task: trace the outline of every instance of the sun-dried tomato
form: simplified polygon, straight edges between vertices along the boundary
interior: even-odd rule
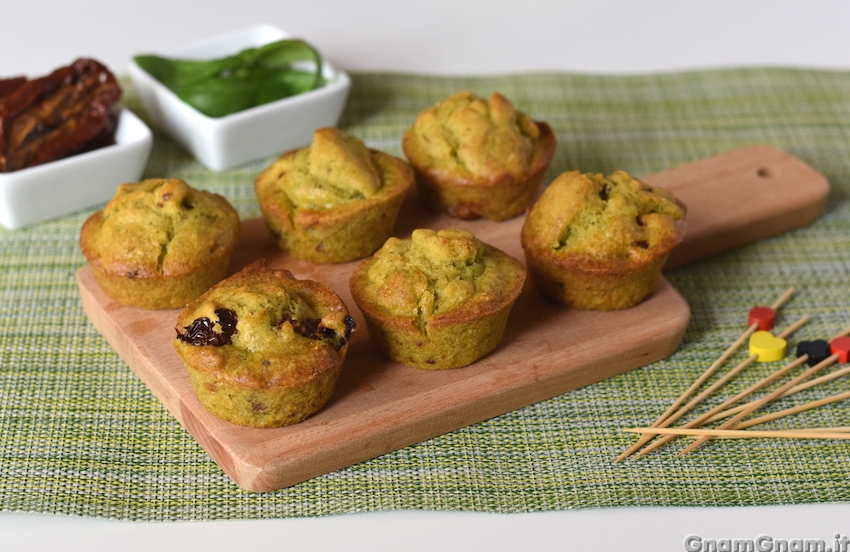
[[[10,94],[22,86],[27,82],[27,77],[13,77],[15,78],[4,79],[0,79],[0,98],[9,94]]]
[[[222,308],[216,309],[215,313],[219,319],[219,324],[221,328],[221,332],[217,332],[213,329],[215,324],[208,317],[202,317],[193,321],[191,325],[184,328],[184,332],[177,332],[177,339],[191,345],[200,346],[223,346],[231,343],[232,335],[236,333],[237,317],[235,312],[229,309]]]
[[[9,172],[45,163],[112,144],[117,120],[117,103],[121,95],[121,89],[113,74],[99,62],[89,59],[79,59],[70,65],[56,70],[47,76],[30,80],[20,77],[0,81],[0,172]]]
[[[296,334],[312,339],[320,340],[323,339],[332,341],[337,338],[336,331],[321,324],[321,319],[311,318],[298,319],[285,312],[277,327],[287,322],[291,324]],[[344,320],[346,328],[344,336],[339,338],[334,345],[335,350],[340,350],[347,342],[355,326],[354,320],[347,314]]]

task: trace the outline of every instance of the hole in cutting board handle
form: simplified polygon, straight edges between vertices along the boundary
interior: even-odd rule
[[[709,257],[812,222],[819,216],[829,191],[829,184],[822,175],[785,151],[767,146],[750,146],[698,161],[646,177],[644,181],[667,189],[689,207],[686,217],[687,230],[683,242],[673,250],[665,266],[667,270]]]

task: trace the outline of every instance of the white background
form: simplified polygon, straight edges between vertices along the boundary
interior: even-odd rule
[[[426,1],[336,0],[246,0],[213,2],[208,0],[1,0],[0,5],[0,75],[27,74],[38,76],[79,56],[94,56],[118,73],[123,73],[132,55],[162,49],[247,26],[267,22],[310,41],[335,65],[347,70],[388,70],[445,74],[494,73],[547,69],[597,73],[662,71],[723,66],[763,65],[850,68],[850,3],[842,0],[719,0],[698,2],[685,0],[599,1],[559,0],[434,0]]]
[[[556,70],[597,73],[639,73],[738,66],[778,66],[850,69],[850,1],[778,0],[693,2],[685,0],[614,1],[542,0],[511,1],[435,0],[414,2],[369,0],[241,0],[233,3],[203,0],[0,0],[0,77],[42,75],[81,56],[95,57],[121,75],[134,54],[161,50],[220,33],[262,23],[272,24],[313,43],[335,66],[343,69],[445,74],[495,74],[534,70]],[[834,533],[850,534],[850,504],[752,508],[632,508],[570,511],[508,516],[464,513],[388,512],[306,519],[178,524],[145,524],[27,514],[0,513],[0,550],[38,550],[179,550],[371,550],[624,550],[651,551],[682,550],[684,536],[695,533],[707,539],[754,538],[763,533],[778,538],[822,538],[831,546]]]

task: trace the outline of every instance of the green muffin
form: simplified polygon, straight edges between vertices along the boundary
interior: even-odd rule
[[[651,293],[657,284],[663,266],[672,249],[684,238],[686,207],[665,189],[648,186],[620,170],[607,177],[597,174],[563,173],[549,185],[529,213],[521,232],[521,241],[532,282],[543,295],[561,304],[581,309],[596,310],[624,309],[639,303]]]
[[[367,147],[359,138],[347,135],[335,128],[323,128],[315,131],[312,145],[286,153],[256,178],[255,190],[266,223],[280,249],[298,258],[319,263],[334,263],[345,262],[365,257],[377,250],[391,234],[403,199],[413,182],[412,168],[401,159]]]
[[[324,406],[332,396],[347,350],[354,323],[341,299],[331,290],[318,282],[296,279],[288,271],[265,268],[262,259],[224,280],[181,311],[176,324],[177,335],[174,344],[190,375],[197,397],[207,410],[218,417],[239,425],[255,427],[277,427],[298,423]]]
[[[412,127],[405,132],[402,145],[405,154],[412,166],[420,192],[431,208],[444,211],[450,216],[463,219],[485,218],[500,221],[520,215],[533,203],[545,173],[554,155],[556,140],[554,133],[546,123],[535,121],[516,109],[502,94],[494,93],[487,101],[468,92],[459,92],[421,112]]]
[[[152,309],[180,308],[194,300],[226,275],[231,255],[240,237],[241,225],[237,212],[223,196],[193,188],[181,179],[156,179],[119,185],[115,195],[104,208],[88,218],[81,229],[80,244],[83,253],[90,263],[94,276],[106,294],[118,302],[129,306]]]
[[[413,232],[411,239],[390,238],[374,256],[361,262],[351,276],[350,287],[353,298],[365,316],[370,337],[388,358],[412,367],[431,370],[461,367],[475,362],[496,348],[503,336],[510,310],[520,294],[525,280],[525,271],[520,262],[501,251],[482,242],[467,231],[418,229]]]

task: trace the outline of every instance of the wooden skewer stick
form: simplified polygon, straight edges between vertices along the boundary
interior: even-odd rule
[[[749,407],[743,410],[719,426],[718,429],[735,429],[737,422],[755,410],[778,398],[781,394],[822,369],[838,360],[839,354],[834,354],[823,361],[810,368],[766,396],[758,400],[751,403]],[[712,438],[709,436],[702,436],[693,443],[689,445],[679,453],[680,456],[686,454]],[[798,358],[807,358],[806,354]]]
[[[739,423],[733,429],[721,431],[739,431],[747,428],[794,414],[823,406],[850,398],[850,391],[845,391],[831,396],[816,400]],[[626,430],[646,434],[665,434],[666,436],[685,435],[705,435],[708,433],[678,431],[682,430],[699,429],[685,426],[679,428],[640,428],[642,431]],[[850,432],[850,427],[843,427],[817,428],[801,428],[793,430],[799,432],[826,433],[824,432]],[[656,429],[659,431],[649,431],[652,429]],[[677,431],[668,431],[668,429],[673,429]]]
[[[754,384],[683,426],[685,428],[697,428],[703,425],[715,414],[720,412],[775,380],[802,364],[808,359],[805,357],[800,357]],[[661,438],[645,449],[640,452],[638,456],[644,455],[675,438],[675,435],[671,434]]]
[[[850,365],[842,369],[798,385],[790,389],[779,397],[779,399],[787,397],[805,390],[820,384],[828,382],[848,374],[850,374]],[[734,415],[748,407],[752,403],[747,403],[725,410],[714,415],[704,422],[707,424]]]
[[[838,432],[829,427],[822,431],[800,430],[782,430],[760,431],[750,430],[720,429],[686,428],[653,428],[633,428],[624,430],[630,432],[648,434],[664,434],[680,436],[698,436],[702,438],[765,438],[769,437],[792,438],[844,439],[850,439],[850,431],[842,428]]]
[[[704,398],[723,385],[744,368],[757,359],[758,355],[754,354],[750,356],[730,371],[679,411],[670,417],[657,427],[667,427],[689,411]],[[804,359],[785,367],[773,375],[766,378],[730,399],[726,401],[721,406],[713,408],[712,413],[718,412],[729,406],[780,376],[805,361]],[[783,331],[778,337],[784,338],[790,335],[809,320],[810,316],[803,316]],[[661,438],[639,453],[637,457],[643,456],[676,437],[672,435],[668,435]],[[700,417],[684,427],[698,427],[706,422]]]
[[[799,428],[793,429],[796,431],[813,432],[817,433],[818,432],[822,433],[827,432],[846,432],[850,433],[850,426],[839,426],[835,427],[831,427],[825,428],[820,427],[810,428]]]
[[[658,427],[680,407],[719,367],[725,363],[758,328],[758,323],[752,323],[741,337],[737,340],[708,368],[693,382],[691,386],[682,393],[661,416],[653,422],[652,427]],[[653,435],[644,435],[639,440],[620,455],[614,462],[617,463],[628,457],[649,441],[653,439]],[[771,307],[775,312],[783,305],[793,296],[796,290],[792,287],[784,292],[774,303]]]
[[[742,429],[794,414],[850,398],[850,390],[824,398],[815,400],[793,407],[741,422],[734,427],[734,429]]]
[[[848,374],[850,374],[850,366],[803,383],[793,387],[781,395],[780,399],[803,391],[820,384],[828,382]],[[748,407],[750,403],[746,403],[736,407],[730,408],[714,415],[705,421],[706,424],[734,415]],[[830,341],[839,337],[850,335],[850,328],[848,328],[832,337]]]
[[[779,310],[793,295],[796,291],[794,287],[790,287],[778,298],[770,308],[775,311]]]
[[[692,384],[660,417],[653,422],[652,427],[665,427],[676,420],[670,419],[685,400],[693,394],[731,355],[735,353],[740,346],[758,329],[758,323],[753,323],[739,339],[735,342],[701,375]],[[635,443],[621,454],[615,461],[615,463],[619,462],[628,457],[655,437],[651,433],[643,436]],[[738,372],[746,366],[736,367]]]
[[[834,340],[835,339],[849,335],[850,335],[850,327],[849,327],[830,338],[830,342]]]
[[[777,337],[783,338],[783,339],[788,337],[797,330],[805,324],[810,320],[810,316],[804,315],[780,333]]]

